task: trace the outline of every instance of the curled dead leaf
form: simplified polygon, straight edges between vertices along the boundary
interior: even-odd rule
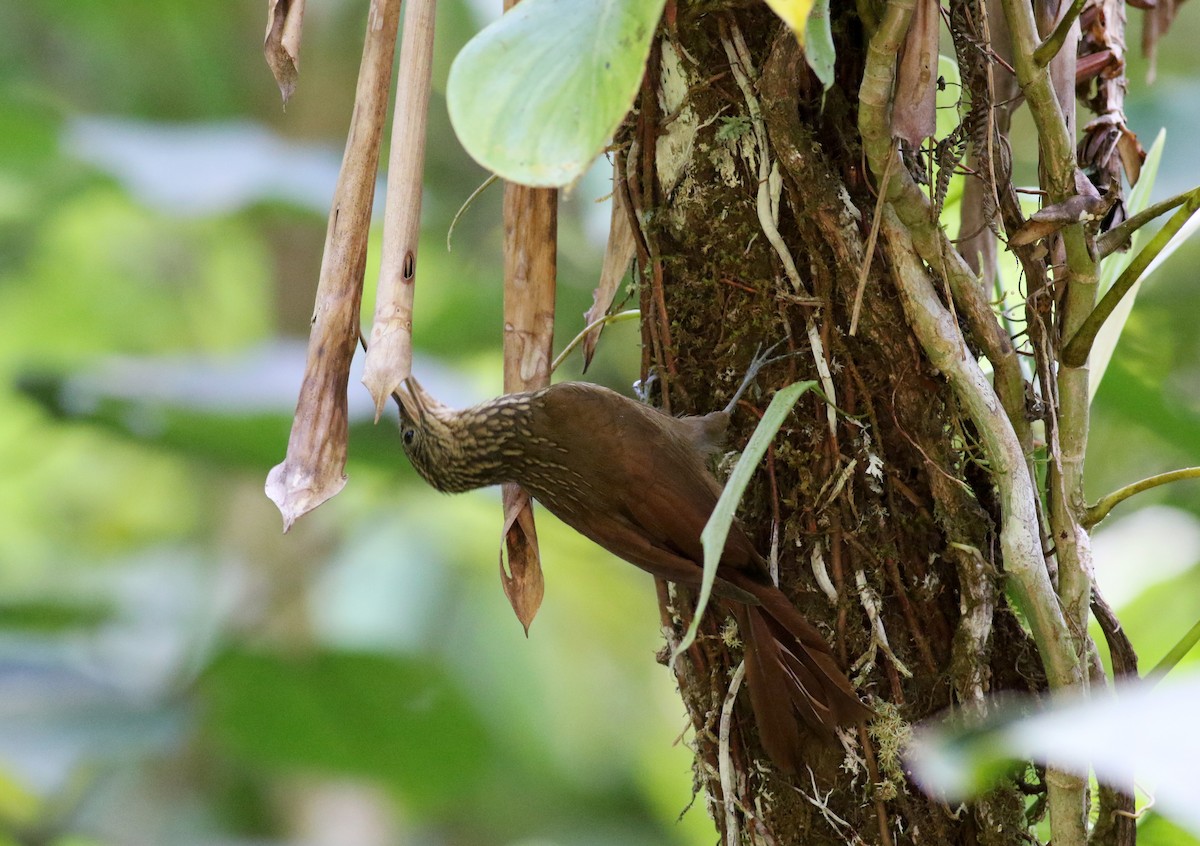
[[[263,48],[265,58],[275,78],[285,105],[294,92],[299,70],[299,57],[305,4],[305,0],[270,0],[268,11],[268,18]]]
[[[518,485],[503,485],[504,520],[499,560],[502,588],[526,634],[540,607],[544,594],[544,579],[540,564],[535,523],[529,495]],[[505,567],[505,550],[509,564]]]

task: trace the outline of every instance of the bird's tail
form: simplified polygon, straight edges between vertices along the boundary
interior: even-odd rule
[[[819,736],[831,737],[838,726],[855,724],[872,714],[860,700],[849,680],[836,663],[824,638],[776,587],[765,585],[746,585],[760,602],[759,606],[730,602],[738,620],[745,645],[746,681],[763,748],[780,769],[794,773],[801,765],[800,720]]]

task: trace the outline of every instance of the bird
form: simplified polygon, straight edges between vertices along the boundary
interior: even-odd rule
[[[497,484],[516,483],[565,524],[622,559],[660,578],[696,589],[701,584],[703,553],[700,535],[723,489],[709,468],[709,459],[719,451],[738,398],[769,358],[757,354],[745,380],[725,409],[704,415],[674,416],[604,387],[580,381],[562,382],[537,390],[507,394],[459,411],[441,404],[410,375],[393,395],[400,407],[400,437],[404,452],[420,476],[440,492],[456,493]],[[747,688],[762,748],[779,769],[792,774],[801,768],[801,724],[818,737],[833,741],[837,727],[861,722],[871,714],[837,664],[825,639],[772,581],[765,563],[740,524],[731,525],[712,590],[736,621],[744,644]]]

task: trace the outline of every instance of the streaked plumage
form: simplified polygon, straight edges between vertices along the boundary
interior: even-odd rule
[[[599,386],[576,382],[561,383],[538,391],[506,395],[458,412],[441,405],[410,378],[400,392],[402,445],[415,468],[435,488],[450,493],[516,481],[562,521],[616,555],[657,576],[693,587],[700,585],[703,558],[700,536],[722,489],[707,468],[707,457],[717,448],[729,421],[726,412],[679,419]],[[764,562],[742,530],[735,525],[729,534],[718,572],[717,591],[737,618],[746,646],[747,681],[764,748],[777,764],[792,771],[798,767],[799,731],[795,716],[824,733],[867,714],[820,634],[771,583]]]

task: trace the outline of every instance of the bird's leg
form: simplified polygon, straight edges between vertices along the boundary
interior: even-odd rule
[[[771,355],[784,341],[779,341],[764,350],[759,345],[741,383],[723,411],[727,415],[731,415],[737,403],[756,378],[761,369],[769,364],[791,357],[796,352],[791,352],[776,356]]]
[[[639,380],[634,383],[633,390],[640,401],[645,404],[649,404],[654,383],[659,379],[658,375],[656,371],[651,371],[645,380]]]

